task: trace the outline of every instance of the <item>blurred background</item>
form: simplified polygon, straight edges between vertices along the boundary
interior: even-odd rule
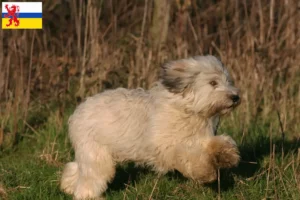
[[[219,57],[229,70],[237,87],[242,90],[242,105],[222,122],[221,131],[226,131],[236,137],[239,144],[245,150],[243,156],[258,162],[264,155],[268,160],[251,171],[251,175],[269,168],[272,156],[279,152],[278,156],[282,159],[282,165],[288,147],[293,145],[293,150],[286,163],[298,161],[298,168],[294,165],[294,176],[286,180],[294,180],[294,188],[300,190],[299,162],[300,110],[300,2],[296,0],[84,0],[56,0],[43,2],[43,30],[1,30],[0,39],[0,163],[7,163],[13,155],[19,155],[30,147],[29,154],[51,166],[53,171],[59,169],[63,163],[71,159],[73,155],[67,137],[67,118],[77,104],[89,96],[105,90],[119,87],[134,88],[138,87],[149,88],[153,82],[157,80],[160,66],[166,61],[198,55],[212,54]],[[11,188],[16,188],[20,182],[9,182],[15,178],[2,175],[3,196],[7,196]],[[282,193],[287,198],[297,197],[298,193],[285,188]],[[3,170],[12,166],[3,164]]]

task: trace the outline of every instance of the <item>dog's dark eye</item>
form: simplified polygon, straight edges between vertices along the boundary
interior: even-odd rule
[[[218,83],[215,81],[210,81],[209,84],[213,86],[216,86]]]

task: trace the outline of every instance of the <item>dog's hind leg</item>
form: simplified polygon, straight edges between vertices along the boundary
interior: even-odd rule
[[[76,149],[75,153],[76,155],[76,162],[78,165],[78,173],[73,195],[74,195],[75,199],[93,199],[98,198],[104,193],[107,188],[107,184],[113,179],[115,172],[115,164],[111,154],[108,150],[106,146],[101,146],[95,142],[88,142]]]
[[[60,189],[69,194],[73,194],[75,189],[76,184],[79,176],[79,172],[78,165],[76,162],[71,162],[67,163],[63,171],[61,180]]]

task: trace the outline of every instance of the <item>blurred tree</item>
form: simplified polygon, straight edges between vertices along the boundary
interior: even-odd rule
[[[161,45],[165,43],[167,38],[168,31],[170,18],[170,8],[172,1],[173,0],[154,0],[154,3],[152,23],[150,31],[151,36],[152,40],[152,44],[155,49],[157,49],[161,47]]]
[[[185,33],[187,33],[187,28],[189,13],[189,11],[191,7],[191,0],[176,0],[177,13],[176,16],[176,35],[177,33],[179,39],[183,40],[184,39],[183,35],[189,35]]]

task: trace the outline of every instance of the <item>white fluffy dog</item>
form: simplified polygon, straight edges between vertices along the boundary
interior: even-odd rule
[[[77,108],[69,120],[69,135],[75,151],[75,161],[67,164],[64,169],[61,181],[61,189],[79,199],[100,198],[107,188],[107,184],[114,178],[117,162],[132,161],[150,166],[158,173],[163,174],[169,171],[177,170],[187,177],[202,183],[213,181],[217,178],[216,169],[223,168],[229,168],[237,165],[239,161],[239,154],[235,143],[231,137],[223,135],[218,136],[214,135],[220,115],[226,114],[239,104],[240,100],[238,93],[238,89],[233,86],[228,73],[219,60],[212,56],[199,56],[170,62],[162,67],[161,79],[151,90],[135,89],[131,90],[122,88],[106,91],[89,98]]]

